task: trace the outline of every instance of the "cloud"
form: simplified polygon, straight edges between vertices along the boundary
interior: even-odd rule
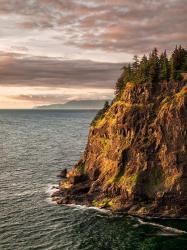
[[[36,57],[22,54],[10,53],[6,53],[0,52],[0,86],[11,86],[50,87],[54,88],[57,87],[72,88],[76,87],[81,88],[89,88],[110,89],[114,87],[114,83],[119,76],[122,68],[123,64],[119,63],[103,63],[95,62],[87,60],[64,60],[60,58]]]
[[[118,0],[104,0],[106,1],[94,0],[87,1],[83,0],[31,0],[25,1],[19,0],[13,1],[1,0],[1,7],[0,12],[2,16],[10,17],[3,23],[5,35],[12,32],[14,33],[16,28],[25,32],[31,32],[29,35],[36,30],[54,30],[58,31],[58,36],[48,37],[49,41],[55,40],[70,47],[75,47],[80,48],[80,51],[89,50],[98,50],[112,52],[138,53],[136,54],[146,53],[156,46],[161,49],[166,49],[170,50],[178,44],[186,45],[187,4],[185,0]],[[10,29],[5,29],[10,24]],[[11,22],[14,17],[15,22]]]
[[[26,47],[22,46],[11,46],[11,50],[16,51],[24,52],[28,52],[30,50]]]
[[[139,54],[148,53],[154,46],[161,50],[166,49],[170,51],[178,44],[186,46],[187,35],[186,31],[187,19],[187,9],[186,0],[88,0],[15,0],[0,0],[0,76],[1,106],[5,107],[4,100],[8,107],[28,103],[29,107],[34,103],[48,103],[68,100],[72,98],[92,98],[96,96],[100,98],[111,96],[115,81],[119,77],[123,63],[132,60],[133,54]],[[11,98],[12,104],[7,103]],[[9,100],[5,98],[9,95]]]
[[[8,96],[9,98],[14,100],[25,101],[33,103],[41,104],[50,103],[63,103],[73,98],[72,97],[70,94],[46,94],[31,94],[29,95],[21,94],[19,95],[12,95]]]
[[[89,30],[83,34],[81,40],[74,39],[71,44],[75,46],[79,46],[83,49],[98,49],[109,51],[127,52],[140,54],[142,53],[146,53],[154,47],[158,47],[160,49],[166,49],[170,50],[174,48],[176,44],[186,45],[187,36],[186,31],[187,18],[186,14],[187,8],[185,3],[183,0],[175,1],[161,1],[124,1],[118,5],[113,5],[111,0],[111,6],[108,6],[104,11],[101,6],[101,11],[85,18],[79,23],[80,27]],[[100,29],[100,34],[96,31]]]
[[[12,100],[22,101],[34,104],[36,105],[41,104],[47,104],[60,103],[64,103],[71,100],[96,100],[108,99],[108,100],[112,99],[113,95],[112,91],[106,91],[103,94],[99,91],[95,89],[90,91],[88,90],[85,94],[84,92],[80,93],[77,90],[73,93],[71,93],[71,90],[69,93],[57,94],[31,94],[27,95],[23,94],[17,95],[9,95],[8,98]]]

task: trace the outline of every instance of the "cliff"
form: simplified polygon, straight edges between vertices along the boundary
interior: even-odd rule
[[[187,126],[187,87],[184,80],[179,81],[165,81],[159,84],[135,84],[128,81],[120,97],[116,99],[102,117],[96,121],[90,129],[88,141],[83,157],[79,161],[68,174],[68,178],[60,183],[60,187],[63,198],[57,200],[58,203],[72,203],[92,205],[100,207],[106,207],[114,211],[123,211],[129,214],[142,216],[187,217],[187,134],[186,130]]]

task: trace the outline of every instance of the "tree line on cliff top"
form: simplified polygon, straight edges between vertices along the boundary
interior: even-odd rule
[[[167,55],[166,50],[159,55],[156,48],[150,53],[148,57],[145,55],[140,59],[136,56],[134,56],[133,63],[129,63],[128,65],[123,67],[123,71],[115,86],[115,97],[118,98],[123,91],[127,82],[132,82],[137,84],[146,83],[152,83],[154,84],[165,81],[172,81],[170,80],[177,81],[182,80],[183,77],[181,73],[187,72],[187,50],[180,46],[176,46],[169,59]],[[97,113],[91,124],[93,126],[97,120],[102,118],[110,106],[108,101],[106,101],[103,108]]]
[[[150,53],[148,57],[144,55],[140,60],[137,56],[134,56],[133,63],[123,67],[123,71],[120,78],[118,80],[115,87],[115,94],[116,96],[120,95],[124,88],[127,82],[131,82],[139,84],[147,82],[154,83],[173,80],[177,81],[178,80],[182,80],[182,76],[181,73],[187,71],[187,50],[186,50],[180,46],[176,46],[169,59],[165,51],[158,56],[158,51],[156,48]]]

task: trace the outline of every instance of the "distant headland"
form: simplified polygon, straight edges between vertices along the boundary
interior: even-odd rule
[[[36,106],[32,108],[34,109],[73,109],[80,110],[78,109],[92,110],[96,110],[101,109],[106,101],[107,100],[71,100],[73,101],[69,101],[63,104],[54,104],[46,105]]]

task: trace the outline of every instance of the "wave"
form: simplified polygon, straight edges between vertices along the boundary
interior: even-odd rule
[[[94,210],[98,211],[102,213],[107,213],[107,214],[111,213],[110,210],[105,209],[92,206],[81,205],[73,204],[62,204],[67,207],[71,207],[79,210]],[[51,196],[54,192],[59,190],[59,187],[53,184],[49,184],[46,190],[46,193],[50,195]],[[51,198],[52,197],[49,197],[46,199],[49,204],[57,204],[55,200],[54,202]]]
[[[54,201],[50,198],[48,198],[50,197],[46,198],[47,203],[51,205],[57,205],[56,201]]]
[[[149,225],[160,228],[161,229],[164,231],[169,232],[167,233],[161,233],[162,235],[166,235],[183,234],[187,234],[187,232],[173,227],[164,226],[164,225],[158,223],[150,222],[143,221],[142,219],[138,218],[136,218],[141,225]],[[100,208],[92,206],[81,205],[75,204],[63,204],[64,207],[70,207],[75,209],[76,210],[94,210],[100,212],[98,213],[102,213],[115,216],[118,217],[122,217],[119,215],[112,214],[112,212],[110,210],[102,208]],[[46,190],[46,192],[50,195],[56,191],[59,190],[59,187],[53,184],[50,184]],[[54,201],[50,198],[52,197],[49,197],[46,199],[48,203],[53,205],[57,205],[56,201]],[[137,225],[138,227],[138,224]],[[135,226],[136,228],[136,225]]]
[[[152,222],[146,222],[139,218],[137,218],[139,223],[143,225],[150,225],[160,228],[165,231],[169,232],[173,234],[187,234],[187,232],[182,230],[177,229],[177,228],[165,226],[164,225]]]
[[[52,195],[55,191],[59,190],[59,187],[57,185],[53,184],[49,184],[46,190],[45,190],[47,194]]]
[[[105,209],[101,208],[99,208],[92,206],[81,205],[73,204],[65,204],[65,206],[71,207],[75,208],[79,210],[95,210],[99,212],[107,214],[111,213],[110,210]]]
[[[57,185],[53,184],[49,184],[46,189],[45,191],[48,195],[48,197],[46,199],[47,203],[51,205],[57,205],[56,201],[53,201],[51,197],[51,196],[54,192],[59,190],[59,187]]]

